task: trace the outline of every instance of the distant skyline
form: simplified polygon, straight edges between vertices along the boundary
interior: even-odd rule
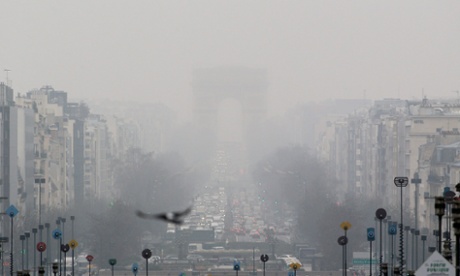
[[[2,34],[0,45],[0,81],[6,82],[6,69],[11,70],[8,74],[16,93],[22,93],[46,85],[68,92],[70,99],[99,99],[110,98],[120,101],[162,102],[180,113],[182,118],[190,114],[192,106],[192,73],[194,69],[206,67],[237,66],[266,69],[269,83],[269,112],[276,115],[299,103],[337,98],[364,98],[373,99],[392,98],[415,99],[441,97],[455,98],[460,88],[460,1],[383,1],[379,2],[359,1],[275,1],[265,0],[243,1],[235,0],[177,1],[119,0],[62,2],[45,0],[36,1],[0,1]]]

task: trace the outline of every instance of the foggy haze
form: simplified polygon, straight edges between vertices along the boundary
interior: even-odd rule
[[[68,92],[72,98],[128,100],[143,102],[161,102],[176,110],[181,120],[192,114],[192,71],[198,68],[225,66],[242,66],[266,70],[268,81],[268,112],[275,115],[298,103],[335,98],[363,98],[372,99],[391,98],[456,97],[455,91],[460,90],[460,52],[460,25],[458,21],[460,3],[455,1],[383,1],[379,2],[355,1],[140,1],[73,1],[69,2],[47,1],[1,1],[0,8],[3,12],[0,21],[2,37],[0,45],[0,81],[7,79],[3,69],[9,69],[9,80],[16,92],[24,93],[32,89],[48,84]]]

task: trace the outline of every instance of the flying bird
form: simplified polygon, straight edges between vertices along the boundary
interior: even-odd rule
[[[136,215],[141,218],[146,219],[157,219],[165,221],[169,223],[171,223],[179,225],[183,223],[184,222],[183,218],[191,212],[192,208],[192,206],[189,207],[183,211],[169,212],[164,213],[152,214],[145,213],[139,210],[136,211]]]

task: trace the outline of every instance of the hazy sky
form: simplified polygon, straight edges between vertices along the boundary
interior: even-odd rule
[[[10,69],[9,77],[16,92],[24,92],[48,84],[57,89],[69,92],[70,98],[113,98],[119,100],[138,98],[143,101],[162,102],[176,109],[191,110],[191,82],[193,68],[235,65],[266,69],[269,77],[269,107],[271,111],[278,111],[303,101],[337,98],[366,98],[377,99],[385,97],[422,98],[422,91],[429,97],[437,96],[456,97],[455,91],[460,90],[460,1],[319,1],[228,0],[190,1],[118,0],[96,1],[83,0],[73,1],[30,1],[6,0],[0,2],[0,35],[0,81],[6,81],[4,69]]]

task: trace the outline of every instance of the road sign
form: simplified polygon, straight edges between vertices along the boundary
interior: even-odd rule
[[[377,264],[378,262],[378,260],[376,259],[372,259],[372,260],[368,258],[354,258],[352,261],[353,265],[370,265],[372,261],[372,264]]]
[[[117,260],[115,259],[109,259],[109,263],[112,267],[113,266],[117,263]]]
[[[95,258],[91,255],[87,255],[86,258],[87,261],[90,262]]]
[[[62,252],[67,253],[70,249],[70,248],[69,244],[61,244],[61,248],[60,248]]]
[[[398,187],[406,187],[408,185],[409,181],[408,182],[408,177],[395,177],[394,180],[394,184]]]
[[[143,258],[148,259],[152,256],[152,253],[150,249],[144,249],[142,252],[142,254]]]
[[[397,223],[395,222],[390,222],[388,225],[388,234],[391,235],[396,235],[397,233]]]
[[[374,241],[375,239],[375,230],[372,226],[371,228],[367,228],[367,240],[370,241]]]
[[[62,231],[58,228],[57,227],[54,231],[53,229],[52,235],[54,239],[60,239],[62,235]]]
[[[348,240],[349,239],[345,236],[340,236],[338,239],[338,241],[339,245],[343,246],[347,244]]]
[[[265,263],[266,262],[269,260],[269,256],[267,254],[263,254],[260,256],[260,260]]]
[[[44,252],[46,249],[46,244],[44,242],[41,242],[37,243],[36,247],[39,252]]]
[[[381,208],[377,209],[375,214],[377,219],[381,220],[385,219],[385,218],[387,214],[385,209]]]
[[[132,266],[132,271],[135,275],[138,271],[138,267],[139,267],[137,263],[133,263]]]
[[[452,276],[456,275],[454,266],[447,261],[442,255],[436,251],[416,270],[415,275],[418,276],[443,275],[448,276]]]
[[[69,241],[69,245],[72,250],[73,250],[78,246],[78,242],[76,240],[72,239],[73,240]]]
[[[341,223],[340,226],[342,229],[346,231],[350,229],[351,227],[351,223],[347,222],[349,221],[345,221]]]
[[[17,215],[19,211],[18,210],[14,205],[10,205],[6,210],[6,214],[12,218]]]

